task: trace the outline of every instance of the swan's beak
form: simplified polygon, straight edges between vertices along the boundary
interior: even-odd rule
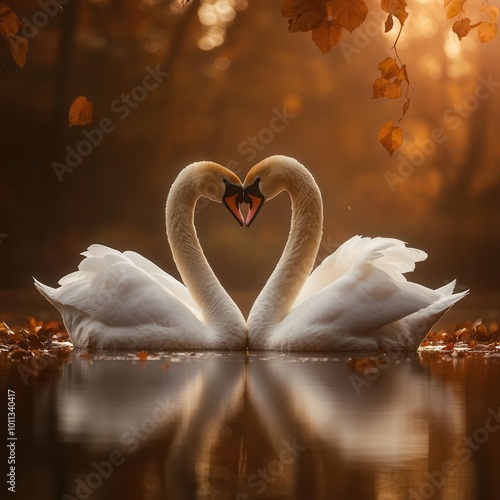
[[[245,222],[239,206],[243,199],[243,191],[241,187],[227,182],[226,190],[222,199],[222,202],[235,218],[240,226],[241,228]]]
[[[247,214],[245,224],[249,228],[253,221],[262,207],[264,203],[265,199],[264,195],[260,192],[259,185],[260,179],[258,179],[251,185],[246,187],[244,193],[245,191],[244,201],[250,205],[250,208]]]

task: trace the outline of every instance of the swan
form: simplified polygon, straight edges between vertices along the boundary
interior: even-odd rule
[[[82,347],[141,349],[244,349],[246,345],[246,326],[242,313],[224,289],[210,267],[202,251],[194,225],[194,212],[197,200],[201,197],[224,204],[242,227],[244,221],[238,205],[243,196],[241,181],[234,173],[218,164],[204,161],[190,164],[181,171],[171,187],[166,204],[166,231],[174,260],[184,285],[136,252],[128,251],[122,252],[100,245],[92,245],[82,254],[84,258],[76,271],[62,278],[56,290],[34,279],[35,286],[59,312],[75,346]]]
[[[453,293],[455,281],[435,290],[407,281],[403,274],[414,270],[415,263],[427,259],[427,254],[421,250],[406,247],[404,242],[391,238],[354,236],[344,243],[311,273],[322,235],[323,213],[321,193],[311,173],[295,159],[277,154],[262,161],[249,170],[244,182],[245,200],[250,205],[245,221],[246,227],[250,226],[266,201],[285,191],[289,193],[292,205],[292,215],[289,236],[278,264],[252,306],[247,321],[248,344],[250,349],[297,350],[365,350],[379,348],[416,350],[429,330],[445,312],[469,292]]]

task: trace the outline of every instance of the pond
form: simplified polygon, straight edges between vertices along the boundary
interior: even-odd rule
[[[436,352],[404,353],[368,353],[180,352],[141,355],[137,353],[76,350],[49,365],[40,361],[12,362],[0,372],[6,385],[3,397],[9,418],[4,425],[13,439],[7,441],[9,457],[14,458],[14,498],[45,500],[100,499],[359,499],[363,500],[420,499],[486,500],[500,498],[500,360],[498,354],[458,356]],[[9,482],[3,484],[2,489],[8,493]]]

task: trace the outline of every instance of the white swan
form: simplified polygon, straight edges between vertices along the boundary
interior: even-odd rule
[[[171,187],[166,204],[166,229],[174,260],[185,286],[144,257],[134,252],[121,252],[99,245],[90,245],[77,271],[62,278],[56,290],[35,280],[35,286],[59,311],[75,346],[82,347],[145,349],[242,349],[246,347],[246,331],[244,319],[239,309],[223,288],[208,264],[200,245],[194,225],[194,210],[198,199],[203,196],[213,201],[223,202],[242,226],[243,220],[238,204],[243,194],[241,182],[235,174],[220,165],[209,162],[196,162],[183,169]]]
[[[468,292],[453,293],[455,281],[435,291],[406,280],[403,274],[413,270],[416,262],[424,260],[428,256],[423,251],[406,247],[404,243],[396,239],[378,237],[373,239],[354,236],[323,261],[310,276],[322,235],[323,211],[320,191],[313,177],[305,167],[291,157],[272,156],[255,165],[246,176],[244,183],[246,200],[250,205],[245,224],[249,227],[265,201],[271,199],[283,191],[288,191],[292,204],[292,215],[290,233],[283,253],[275,269],[251,309],[247,323],[249,348],[260,349],[317,350],[328,349],[357,350],[381,347],[396,349],[416,349],[430,329],[447,310]]]

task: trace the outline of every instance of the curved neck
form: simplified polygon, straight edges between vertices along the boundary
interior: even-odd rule
[[[272,327],[281,322],[291,309],[305,281],[313,268],[322,236],[323,210],[321,194],[317,185],[312,176],[303,166],[292,166],[285,171],[284,188],[290,195],[292,206],[292,215],[289,236],[282,255],[275,269],[251,309],[248,320],[248,327],[254,343],[258,343],[259,339],[263,340],[268,337]]]
[[[236,342],[241,343],[244,329],[244,319],[238,307],[224,289],[212,270],[204,254],[197,236],[194,224],[194,214],[196,203],[200,196],[197,192],[196,179],[190,176],[184,171],[178,177],[172,186],[167,199],[166,210],[166,230],[174,261],[183,281],[199,308],[205,324],[217,334],[224,335],[227,345],[227,338],[234,337]]]

